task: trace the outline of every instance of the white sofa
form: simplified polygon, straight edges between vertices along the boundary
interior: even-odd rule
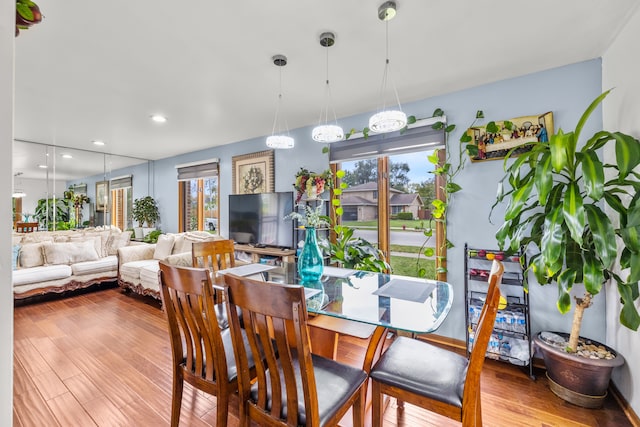
[[[221,236],[202,231],[193,231],[173,234],[169,233],[160,235],[156,244],[150,244],[122,247],[118,250],[118,285],[124,289],[132,291],[142,295],[148,295],[160,300],[160,291],[158,275],[160,259],[174,265],[187,266],[192,266],[191,246],[193,242],[225,239]]]
[[[104,282],[116,282],[118,267],[117,252],[119,248],[130,244],[131,231],[122,232],[116,228],[97,229],[92,228],[82,230],[23,233],[13,233],[13,248],[14,268],[12,273],[13,297],[17,300],[48,293],[57,293],[84,288]]]

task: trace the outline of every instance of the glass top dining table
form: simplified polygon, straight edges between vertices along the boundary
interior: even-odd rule
[[[325,266],[323,274],[319,281],[314,283],[300,283],[297,278],[295,263],[285,263],[280,267],[265,271],[266,280],[291,284],[300,284],[305,287],[307,310],[311,313],[325,315],[418,334],[434,332],[444,321],[451,307],[453,299],[453,290],[449,283],[441,281]]]
[[[307,311],[321,319],[323,315],[372,326],[369,332],[369,342],[362,369],[369,372],[374,360],[381,352],[383,340],[389,329],[405,331],[416,334],[433,333],[442,324],[449,312],[453,299],[453,290],[449,283],[433,280],[325,266],[323,274],[319,281],[311,283],[299,283],[295,263],[285,262],[279,266],[268,266],[253,264],[232,268],[227,271],[236,274],[255,278],[260,275],[266,281],[290,284],[299,284],[305,287]],[[345,333],[335,329],[336,334]]]

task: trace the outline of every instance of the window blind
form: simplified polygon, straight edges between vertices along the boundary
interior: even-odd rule
[[[180,165],[176,166],[177,170],[178,177],[178,181],[183,181],[202,178],[214,177],[218,175],[218,162],[216,158],[215,160],[204,163],[184,165]]]
[[[110,182],[110,190],[122,189],[125,188],[132,187],[132,175],[127,175],[129,176],[124,176],[111,179]]]
[[[405,132],[401,134],[398,132],[387,134],[371,134],[367,139],[361,138],[352,141],[352,139],[330,144],[330,163],[335,163],[346,161],[375,158],[435,149],[438,148],[444,148],[445,142],[445,134],[444,129],[435,130],[430,125],[418,127],[410,128]]]

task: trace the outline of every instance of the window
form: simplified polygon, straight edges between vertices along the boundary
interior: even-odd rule
[[[201,163],[177,166],[178,171],[179,211],[179,231],[207,231],[217,234],[219,229],[218,168],[218,163],[216,159]]]
[[[338,163],[338,167],[345,171],[344,181],[350,186],[343,192],[342,203],[344,211],[341,222],[356,229],[354,235],[376,244],[383,251],[396,274],[416,276],[418,272],[416,256],[426,239],[424,229],[429,227],[429,207],[436,194],[435,176],[429,172],[433,166],[426,160],[435,148],[444,148],[444,132],[426,126],[407,130],[405,134],[396,136],[376,135],[360,140],[332,144],[330,156],[332,163]],[[435,278],[435,263],[421,255],[420,266],[424,266],[430,272],[429,277]],[[438,247],[434,239],[428,246]]]
[[[133,228],[133,221],[131,213],[133,202],[132,175],[111,179],[109,183],[110,193],[110,199],[111,203],[110,207],[111,217],[111,225],[115,226],[122,230],[130,229]]]

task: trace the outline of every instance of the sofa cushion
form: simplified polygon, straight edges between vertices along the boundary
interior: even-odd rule
[[[77,242],[55,243],[47,243],[43,244],[44,257],[47,264],[59,265],[60,264],[71,264],[79,262],[94,261],[100,259],[94,245],[94,239]]]
[[[72,271],[74,275],[79,275],[92,274],[104,272],[108,272],[117,270],[118,264],[118,260],[117,256],[109,256],[107,257],[99,258],[98,260],[75,263],[71,265]]]
[[[96,235],[90,235],[86,235],[74,236],[70,237],[68,241],[71,242],[83,242],[88,241],[92,242],[97,253],[99,258],[105,256],[102,251],[101,240],[100,236]]]
[[[19,260],[19,264],[20,268],[28,268],[40,266],[44,265],[44,260],[42,246],[44,245],[41,243],[27,243],[23,244],[20,250]]]
[[[218,238],[218,236],[207,232],[201,231],[192,231],[175,235],[175,241],[173,249],[172,254],[177,254],[187,252],[191,252],[193,242],[198,242],[214,240]]]
[[[140,281],[144,287],[158,291],[159,289],[159,279],[158,275],[159,269],[159,264],[156,260],[155,264],[149,264],[145,266],[140,269]]]
[[[161,260],[171,255],[175,240],[175,236],[171,234],[161,234],[158,238],[156,245],[154,254],[153,258],[157,260]]]
[[[192,267],[192,256],[190,252],[183,252],[185,253],[175,254],[171,255],[165,258],[164,261],[171,265],[176,266],[181,266]]]
[[[28,233],[24,235],[22,239],[22,243],[33,243],[52,242],[55,240],[52,234],[44,232],[34,232],[32,233]]]
[[[140,270],[144,267],[150,265],[158,265],[158,261],[154,259],[144,259],[146,260],[133,261],[120,265],[120,270],[121,274],[126,275],[131,278],[135,278],[140,279]]]
[[[129,244],[131,237],[131,231],[117,232],[112,231],[107,242],[107,255],[116,255],[119,248],[126,246]]]
[[[32,283],[38,283],[53,280],[66,278],[72,276],[72,270],[70,266],[66,265],[50,265],[48,266],[41,266],[13,271],[13,286],[25,285]]]

